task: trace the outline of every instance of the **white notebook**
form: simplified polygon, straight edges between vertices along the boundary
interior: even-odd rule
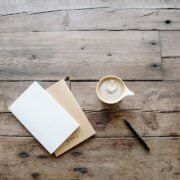
[[[37,82],[34,82],[9,108],[9,109],[17,118],[45,148],[51,154],[77,129],[79,125],[63,108],[63,107],[54,100]]]

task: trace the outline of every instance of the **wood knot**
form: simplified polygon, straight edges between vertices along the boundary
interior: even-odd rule
[[[180,175],[180,172],[174,172],[174,175]]]
[[[161,65],[159,64],[154,63],[150,65],[152,66],[151,67],[158,69],[162,68],[161,67]]]
[[[36,59],[36,55],[33,54],[32,57],[32,59]]]
[[[112,56],[112,54],[110,53],[108,53],[107,56]]]
[[[144,121],[147,126],[148,127],[152,129],[154,131],[158,130],[159,126],[156,115],[155,113],[144,113],[143,112],[142,117]]]
[[[78,173],[83,174],[89,173],[88,172],[87,168],[83,167],[80,167],[72,169],[76,172],[80,172]]]
[[[165,24],[170,24],[171,22],[171,20],[165,20]]]
[[[81,50],[84,50],[86,48],[83,46],[82,45]]]
[[[29,157],[29,154],[25,152],[21,152],[20,154],[19,152],[19,156],[22,158],[26,158]]]
[[[38,158],[41,159],[45,159],[49,157],[45,155],[44,155],[39,155]]]
[[[70,154],[76,157],[80,156],[81,154],[82,156],[82,153],[77,151],[73,152]]]
[[[94,117],[94,120],[96,123],[98,129],[104,129],[108,123],[112,120],[111,116],[111,112],[102,112],[98,113],[92,114],[92,120]]]
[[[40,176],[40,174],[39,173],[35,172],[30,175],[34,178],[36,178]]]

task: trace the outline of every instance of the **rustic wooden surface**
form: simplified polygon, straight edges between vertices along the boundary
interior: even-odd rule
[[[176,0],[69,0],[15,0],[0,0],[0,7],[0,179],[4,180],[9,179],[21,180],[28,179],[87,180],[91,179],[100,180],[180,180],[180,174],[180,9],[180,1]],[[67,76],[70,77],[69,86],[98,134],[58,158],[49,155],[8,110],[8,106],[35,80],[39,80],[44,88]],[[129,88],[135,92],[135,96],[127,98],[117,105],[109,106],[103,104],[96,98],[95,87],[98,79],[108,74],[112,74],[122,77],[126,82]],[[123,119],[128,119],[142,135],[151,148],[151,152],[147,153],[124,124]]]

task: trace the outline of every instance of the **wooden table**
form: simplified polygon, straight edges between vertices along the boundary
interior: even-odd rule
[[[125,180],[180,180],[180,9],[180,1],[172,0],[136,0],[132,1],[124,0],[55,0],[51,1],[35,0],[0,0],[0,7],[0,179],[55,179],[62,180],[66,179]],[[71,77],[69,83],[73,93],[97,132],[95,136],[58,158],[49,155],[13,116],[8,110],[8,106],[36,79],[45,87],[67,76]],[[95,87],[98,79],[109,74],[117,75],[126,81],[128,87],[135,92],[135,96],[127,98],[117,105],[109,106],[101,104],[95,95]],[[126,117],[140,132],[151,149],[151,153],[146,152],[123,122]]]

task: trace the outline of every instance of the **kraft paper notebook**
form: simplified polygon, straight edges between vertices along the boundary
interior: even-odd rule
[[[58,103],[36,82],[34,82],[13,104],[8,108],[17,118],[45,148],[51,155],[79,126],[79,124],[66,112],[62,106]]]
[[[64,142],[55,152],[55,155],[58,156],[69,150],[75,146],[82,142],[90,137],[96,133],[88,120],[85,115],[81,108],[77,102],[69,88],[64,80],[62,80],[54,84],[47,89],[47,91],[67,112],[79,123],[80,127],[71,135],[69,139]]]

